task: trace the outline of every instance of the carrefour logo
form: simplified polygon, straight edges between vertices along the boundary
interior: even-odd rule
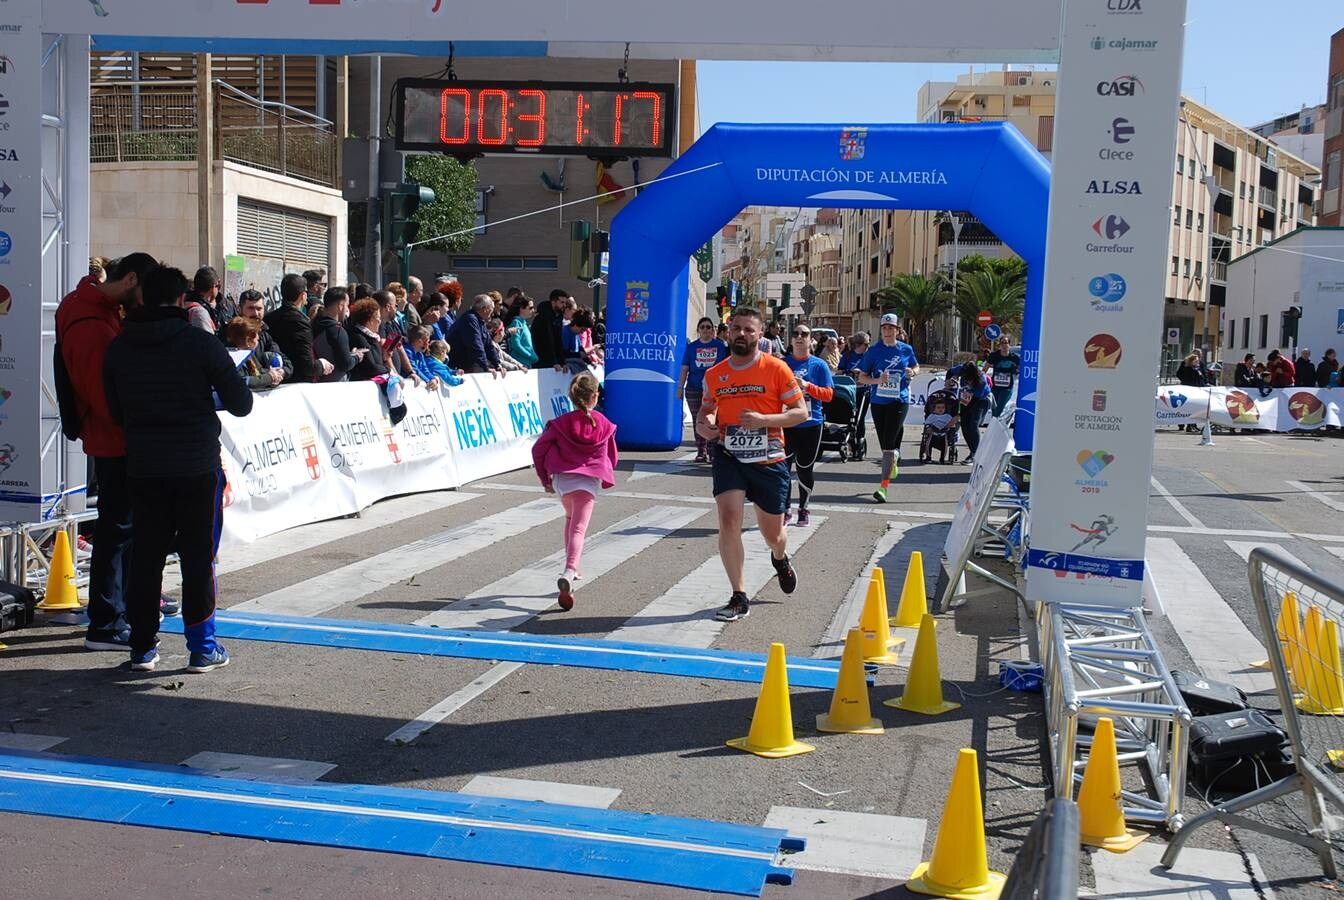
[[[1174,410],[1184,406],[1189,400],[1189,396],[1170,390],[1161,393],[1160,397],[1164,405]]]

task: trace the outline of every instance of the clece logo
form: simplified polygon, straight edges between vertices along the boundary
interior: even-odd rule
[[[1319,425],[1323,423],[1325,415],[1325,404],[1315,395],[1304,391],[1295,393],[1289,398],[1288,410],[1291,417],[1299,424],[1306,426]]]
[[[1088,282],[1088,290],[1092,298],[1090,302],[1094,310],[1106,312],[1113,311],[1120,311],[1123,307],[1123,300],[1127,292],[1127,286],[1123,277],[1114,273],[1095,276]]]
[[[1128,119],[1123,117],[1115,117],[1109,130],[1113,144],[1122,145],[1129,143],[1135,133],[1135,129],[1130,123]]]
[[[867,128],[848,127],[841,130],[839,141],[839,153],[841,161],[856,161],[864,158],[866,146]]]
[[[1143,194],[1139,181],[1119,180],[1115,181],[1107,180],[1090,180],[1085,193],[1090,194],[1115,195],[1130,195],[1137,196]]]
[[[1142,9],[1141,5],[1144,0],[1106,0],[1107,15],[1133,15],[1142,14]]]
[[[8,57],[0,54],[0,75],[5,75],[10,74],[14,67],[12,60]]]
[[[1133,75],[1120,75],[1108,81],[1097,82],[1096,92],[1099,96],[1108,97],[1134,97],[1145,92],[1144,87],[1140,79]]]
[[[1228,414],[1234,422],[1252,424],[1258,423],[1260,416],[1253,398],[1245,392],[1238,390],[1230,390],[1224,398],[1224,404]]]
[[[1122,355],[1122,348],[1118,339],[1108,333],[1099,333],[1094,335],[1085,343],[1083,352],[1085,361],[1088,368],[1101,369],[1116,369]]]

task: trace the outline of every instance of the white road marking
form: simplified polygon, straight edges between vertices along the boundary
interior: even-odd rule
[[[1150,538],[1147,543],[1147,558],[1156,585],[1164,598],[1169,620],[1194,661],[1205,675],[1212,679],[1230,682],[1250,693],[1273,689],[1272,674],[1248,669],[1249,661],[1265,659],[1265,648],[1217,592],[1192,559],[1171,538]]]
[[[692,469],[694,465],[688,465],[696,456],[695,451],[678,457],[672,460],[637,463],[626,481],[631,483],[661,475],[680,474]],[[704,469],[708,474],[708,467]]]
[[[336,765],[314,761],[205,751],[196,754],[182,761],[181,765],[203,770],[227,778],[268,782],[297,784],[314,782],[335,768]]]
[[[621,793],[621,789],[543,781],[487,776],[475,776],[461,789],[460,793],[481,796],[540,802],[600,809],[608,809]]]
[[[1153,487],[1190,526],[1197,528],[1205,527],[1203,523],[1196,517],[1166,488],[1154,478],[1150,479]]]
[[[1339,558],[1344,559],[1344,547],[1327,547],[1326,550]]]
[[[522,624],[555,604],[557,577],[564,571],[566,558],[563,548],[415,621],[417,625],[454,629],[508,630]],[[653,505],[587,537],[581,563],[584,579],[575,584],[580,604],[584,587],[664,538],[705,514],[705,510]],[[560,545],[562,536],[558,532],[551,543]]]
[[[479,498],[481,494],[452,491],[439,491],[393,498],[377,503],[366,509],[357,517],[332,519],[293,528],[254,542],[221,550],[216,565],[216,573],[222,575],[347,539],[389,525]],[[180,590],[181,579],[177,565],[172,565],[164,573],[164,591]]]
[[[908,525],[900,523],[890,523],[886,532],[879,537],[871,556],[833,617],[824,634],[812,654],[812,658],[837,658],[842,655],[848,631],[858,624],[866,598],[872,570],[883,563],[884,559],[904,537]],[[900,581],[894,589],[899,600]],[[892,589],[889,585],[888,591],[890,603]],[[884,578],[888,575],[884,568]],[[899,574],[904,579],[904,571]],[[893,608],[891,614],[896,614]]]
[[[473,521],[433,536],[386,551],[231,607],[232,611],[314,616],[360,599],[408,578],[411,573],[423,573],[505,540],[514,538],[533,528],[563,515],[563,508],[553,500],[537,500]]]
[[[1306,568],[1311,568],[1278,544],[1261,542],[1241,542],[1228,540],[1223,542],[1245,562],[1249,562],[1250,551],[1258,547],[1263,547],[1278,552],[1291,561]]]
[[[706,648],[712,645],[726,623],[713,619],[712,612],[725,604],[731,593],[731,587],[719,556],[715,554],[607,636],[609,640]],[[748,596],[754,597],[776,576],[769,549],[759,531],[754,529],[743,534],[745,556],[743,583]],[[808,528],[788,528],[789,555],[795,557],[798,549],[826,522],[825,517],[814,515]],[[787,604],[799,602],[809,589],[806,574],[800,574],[799,583],[804,593],[785,598],[783,614],[787,615]],[[766,607],[764,615],[775,612]]]
[[[394,743],[410,743],[422,734],[454,713],[514,672],[523,667],[523,663],[510,662],[496,664],[476,679],[427,710],[388,736],[385,740]]]
[[[1242,857],[1235,853],[1203,849],[1187,846],[1181,850],[1175,867],[1169,871],[1158,864],[1166,845],[1156,841],[1148,841],[1123,854],[1114,854],[1100,851],[1091,853],[1096,885],[1094,897],[1121,900],[1136,898],[1218,898],[1222,900],[1254,900],[1274,897],[1255,854],[1247,854],[1251,870],[1264,893],[1258,893],[1246,875]]]
[[[25,733],[0,733],[0,749],[19,750],[33,752],[42,752],[66,741],[68,738],[45,735]]]
[[[1235,537],[1240,536],[1279,539],[1290,537],[1325,542],[1344,542],[1344,535],[1258,530],[1226,529],[1201,527],[1149,525],[1147,530],[1151,533],[1186,534],[1221,537]]]
[[[1344,512],[1344,504],[1331,498],[1328,493],[1316,490],[1304,483],[1299,481],[1286,481],[1288,485],[1314,499],[1331,509],[1340,512]]]
[[[893,816],[773,805],[763,823],[764,827],[787,829],[789,835],[806,838],[806,850],[787,856],[787,865],[793,868],[897,880],[907,880],[921,861],[927,828],[927,820]]]

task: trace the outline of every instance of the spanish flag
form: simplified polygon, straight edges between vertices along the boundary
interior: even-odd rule
[[[597,191],[603,195],[596,198],[599,204],[621,199],[625,196],[625,188],[616,181],[612,176],[607,173],[604,164],[600,161],[596,161],[595,182]]]

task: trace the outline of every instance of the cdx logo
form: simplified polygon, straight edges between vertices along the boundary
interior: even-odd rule
[[[1141,14],[1142,10],[1141,6],[1142,0],[1107,0],[1106,7],[1109,14]]]
[[[1135,75],[1122,75],[1108,81],[1102,81],[1097,84],[1096,93],[1101,96],[1110,97],[1133,97],[1145,92],[1143,84]]]

